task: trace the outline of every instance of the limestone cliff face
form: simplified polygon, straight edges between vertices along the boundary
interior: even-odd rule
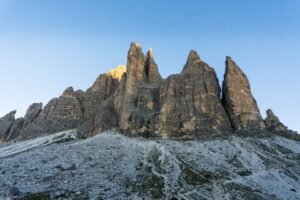
[[[138,136],[162,138],[177,138],[192,139],[209,135],[220,135],[238,130],[260,130],[265,129],[272,132],[288,131],[271,110],[267,111],[267,118],[263,120],[250,88],[249,80],[244,73],[230,57],[226,57],[226,68],[222,90],[222,98],[220,97],[221,91],[215,70],[202,60],[196,51],[191,50],[180,74],[172,75],[165,79],[161,77],[151,48],[145,56],[140,45],[132,43],[128,52],[127,66],[120,66],[98,77],[92,86],[85,91],[79,90],[75,92],[72,87],[66,89],[60,97],[52,99],[43,109],[41,103],[32,104],[28,109],[24,118],[15,119],[15,110],[0,119],[0,143],[12,140],[19,140],[37,137],[44,134],[48,134],[69,129],[77,129],[80,137],[88,137],[109,129],[116,128],[130,136]]]
[[[15,120],[15,115],[16,111],[13,111],[9,113],[4,116],[5,117],[0,118],[0,144],[6,141],[7,140],[7,136],[11,128],[12,127]]]
[[[157,112],[158,104],[158,98],[159,86],[162,80],[160,75],[156,64],[154,60],[152,49],[148,52],[146,58],[143,53],[140,45],[132,43],[129,50],[128,55],[127,71],[126,76],[126,81],[122,87],[126,90],[120,93],[124,93],[123,101],[120,110],[119,126],[122,131],[132,136],[137,135],[142,135],[147,136],[156,131],[152,124],[154,124],[156,119],[155,113]]]
[[[217,77],[214,69],[201,60],[196,51],[192,50],[189,54],[188,58],[182,72],[178,75],[173,75],[166,79],[166,81],[160,86],[160,100],[159,131],[164,137],[181,136],[194,137],[198,135],[212,133],[217,134],[221,134],[222,131],[230,131],[230,123],[227,115],[222,105],[220,97],[220,89]]]
[[[60,97],[50,100],[48,104],[42,110],[42,104],[34,104],[29,107],[24,122],[24,126],[21,131],[17,139],[28,139],[34,137],[40,136],[42,134],[48,134],[64,130],[75,128],[80,124],[83,119],[83,114],[80,102],[79,101],[76,96],[73,88],[69,86],[63,93]]]
[[[224,77],[223,86],[223,102],[230,119],[232,127],[237,130],[242,129],[252,129],[252,128],[256,129],[263,128],[264,124],[258,107],[256,101],[253,96],[251,92],[249,80],[245,74],[231,58],[227,56],[226,59],[226,69]]]

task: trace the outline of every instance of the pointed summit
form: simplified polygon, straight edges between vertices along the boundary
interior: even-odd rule
[[[14,111],[16,110],[12,111],[4,116],[5,117],[0,118],[0,144],[4,142],[15,120],[15,117],[16,111]]]
[[[192,66],[194,66],[195,63],[199,63],[201,60],[200,61],[200,56],[198,54],[195,50],[190,50],[186,63],[184,66],[183,70],[184,70]]]
[[[64,91],[62,96],[67,97],[73,97],[75,94],[73,87],[69,87]]]
[[[222,89],[223,103],[228,114],[231,122],[231,124],[234,129],[257,128],[263,128],[263,124],[261,115],[255,99],[254,98],[251,92],[250,84],[247,77],[244,73],[232,59],[227,55],[225,65],[226,63],[226,70],[224,76],[223,87]]]
[[[142,51],[142,48],[140,44],[132,42],[130,45],[130,47],[128,53],[128,62],[130,62],[133,58],[138,59],[144,59],[145,57]]]
[[[158,84],[160,83],[162,79],[158,69],[158,67],[154,60],[152,48],[150,48],[146,56],[146,61],[145,70],[148,82],[148,83],[153,84],[151,83],[156,84],[154,83]]]
[[[145,55],[143,54],[141,45],[140,45],[136,43],[132,42],[130,46],[130,48],[128,52],[127,71],[127,75],[128,79],[126,80],[130,81],[129,80],[134,82],[137,81],[144,81],[146,77],[145,76]]]
[[[191,61],[200,60],[200,56],[198,54],[195,50],[190,50],[188,57],[188,61]]]
[[[288,130],[286,126],[282,123],[280,122],[279,118],[275,115],[271,109],[268,109],[266,112],[267,116],[265,120],[266,128],[268,130],[272,132],[277,132],[286,131]]]
[[[153,52],[152,48],[149,48],[148,52],[147,53],[147,57],[153,58]]]

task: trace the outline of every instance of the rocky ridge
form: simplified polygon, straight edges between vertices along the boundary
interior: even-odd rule
[[[221,88],[215,70],[202,60],[196,51],[191,50],[182,71],[178,74],[172,75],[165,79],[161,77],[151,48],[145,56],[139,44],[132,43],[128,52],[128,59],[127,66],[119,66],[106,74],[101,74],[90,88],[85,91],[79,90],[75,91],[72,87],[67,88],[60,97],[52,99],[43,109],[41,103],[34,103],[28,109],[24,118],[15,119],[15,110],[0,119],[0,143],[15,140],[23,140],[71,129],[77,129],[80,137],[89,137],[109,129],[115,128],[130,136],[138,136],[162,138],[170,138],[193,139],[209,136],[229,134],[235,131],[255,131],[264,130],[277,133],[282,132],[288,132],[288,130],[271,111],[267,111],[267,118],[263,121],[255,99],[252,95],[248,78],[240,68],[230,57],[226,57],[226,67],[222,89]]]

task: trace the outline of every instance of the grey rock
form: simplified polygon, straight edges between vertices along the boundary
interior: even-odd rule
[[[14,140],[19,138],[20,134],[22,131],[23,130],[25,121],[24,118],[19,118],[15,120],[9,132],[6,137],[6,141],[9,141]]]
[[[84,118],[87,119],[94,118],[97,112],[99,112],[99,108],[105,98],[111,94],[109,93],[113,93],[113,91],[111,91],[117,87],[117,82],[119,81],[113,81],[113,79],[106,74],[101,74],[97,79],[93,85],[92,87],[91,87],[85,92],[83,104],[84,114]],[[112,88],[113,86],[114,84],[114,88]]]
[[[4,192],[4,197],[12,197],[21,195],[21,193],[17,187],[11,186],[7,186],[5,191]]]
[[[127,71],[126,76],[126,81],[120,84],[123,90],[119,91],[122,95],[116,95],[118,99],[114,103],[119,111],[119,127],[123,132],[132,136],[149,136],[154,134],[156,129],[155,125],[157,118],[158,107],[159,89],[162,79],[160,75],[154,59],[152,50],[149,50],[146,57],[143,53],[140,45],[132,43],[129,50],[128,55]],[[120,100],[123,96],[123,101],[120,107]]]
[[[126,132],[130,132],[131,128],[131,126],[130,122],[132,118],[131,115],[135,108],[135,101],[137,98],[138,91],[138,87],[145,83],[146,79],[145,66],[145,55],[143,54],[141,46],[135,43],[131,43],[130,50],[129,48],[128,54],[128,58],[126,78],[126,83],[124,95],[120,113],[119,124],[120,127],[122,131]]]
[[[9,132],[15,120],[15,117],[16,111],[11,111],[11,112],[5,115],[4,117],[0,118],[0,144],[3,143],[6,139],[7,135]]]
[[[272,132],[279,132],[288,131],[288,129],[284,124],[280,122],[279,118],[275,115],[271,109],[268,109],[266,112],[267,116],[265,120],[266,129]]]
[[[151,84],[160,84],[162,80],[162,78],[159,72],[158,67],[155,61],[153,56],[153,52],[150,48],[146,56],[145,71],[148,83]]]
[[[34,104],[30,105],[26,112],[24,119],[25,118],[24,126],[28,125],[33,122],[34,118],[35,120],[36,118],[41,113],[43,104],[41,103],[32,103]]]
[[[75,94],[73,87],[68,87],[63,93],[60,97],[52,99],[38,115],[30,124],[24,127],[20,134],[19,139],[27,139],[37,137],[46,134],[57,132],[64,130],[73,129],[77,127],[82,122],[83,118],[83,113],[81,105]],[[41,105],[37,105],[35,110],[39,110]]]
[[[77,96],[82,106],[84,121],[88,121],[78,127],[79,132],[82,137],[91,136],[99,132],[110,129],[117,126],[118,118],[115,116],[114,101],[113,97],[120,83],[120,77],[118,77],[118,71],[114,71],[115,73],[111,75],[107,74],[103,74],[98,77],[93,86],[88,89],[85,93],[80,92]],[[92,130],[91,134],[82,128],[84,127],[88,130]],[[89,125],[91,127],[86,127]]]
[[[42,119],[44,117],[48,119],[58,120],[62,119],[62,120],[66,119],[70,120],[79,121],[83,116],[81,105],[75,95],[74,89],[72,87],[68,87],[59,98],[52,99],[45,107],[41,115]]]
[[[209,134],[218,134],[231,130],[229,120],[220,100],[220,88],[216,74],[213,68],[201,61],[199,55],[193,50],[190,52],[186,63],[181,74],[168,77],[161,86],[160,91],[160,103],[159,126],[159,131],[162,137],[182,137],[195,138],[195,136]]]
[[[247,77],[244,73],[232,59],[228,55],[226,58],[226,69],[224,77],[222,92],[224,106],[229,116],[231,123],[232,127],[237,130],[244,129],[257,129],[264,128],[264,124],[258,107],[256,101],[253,96],[251,92],[250,85],[249,81]]]

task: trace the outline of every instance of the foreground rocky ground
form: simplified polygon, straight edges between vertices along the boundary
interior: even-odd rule
[[[150,140],[142,138],[129,138],[115,132],[106,132],[85,140],[76,140],[76,131],[69,131],[22,142],[7,144],[0,146],[0,199],[137,199],[284,199],[295,200],[300,198],[300,142],[277,136],[243,136],[233,135],[226,138],[219,138],[202,141]]]

